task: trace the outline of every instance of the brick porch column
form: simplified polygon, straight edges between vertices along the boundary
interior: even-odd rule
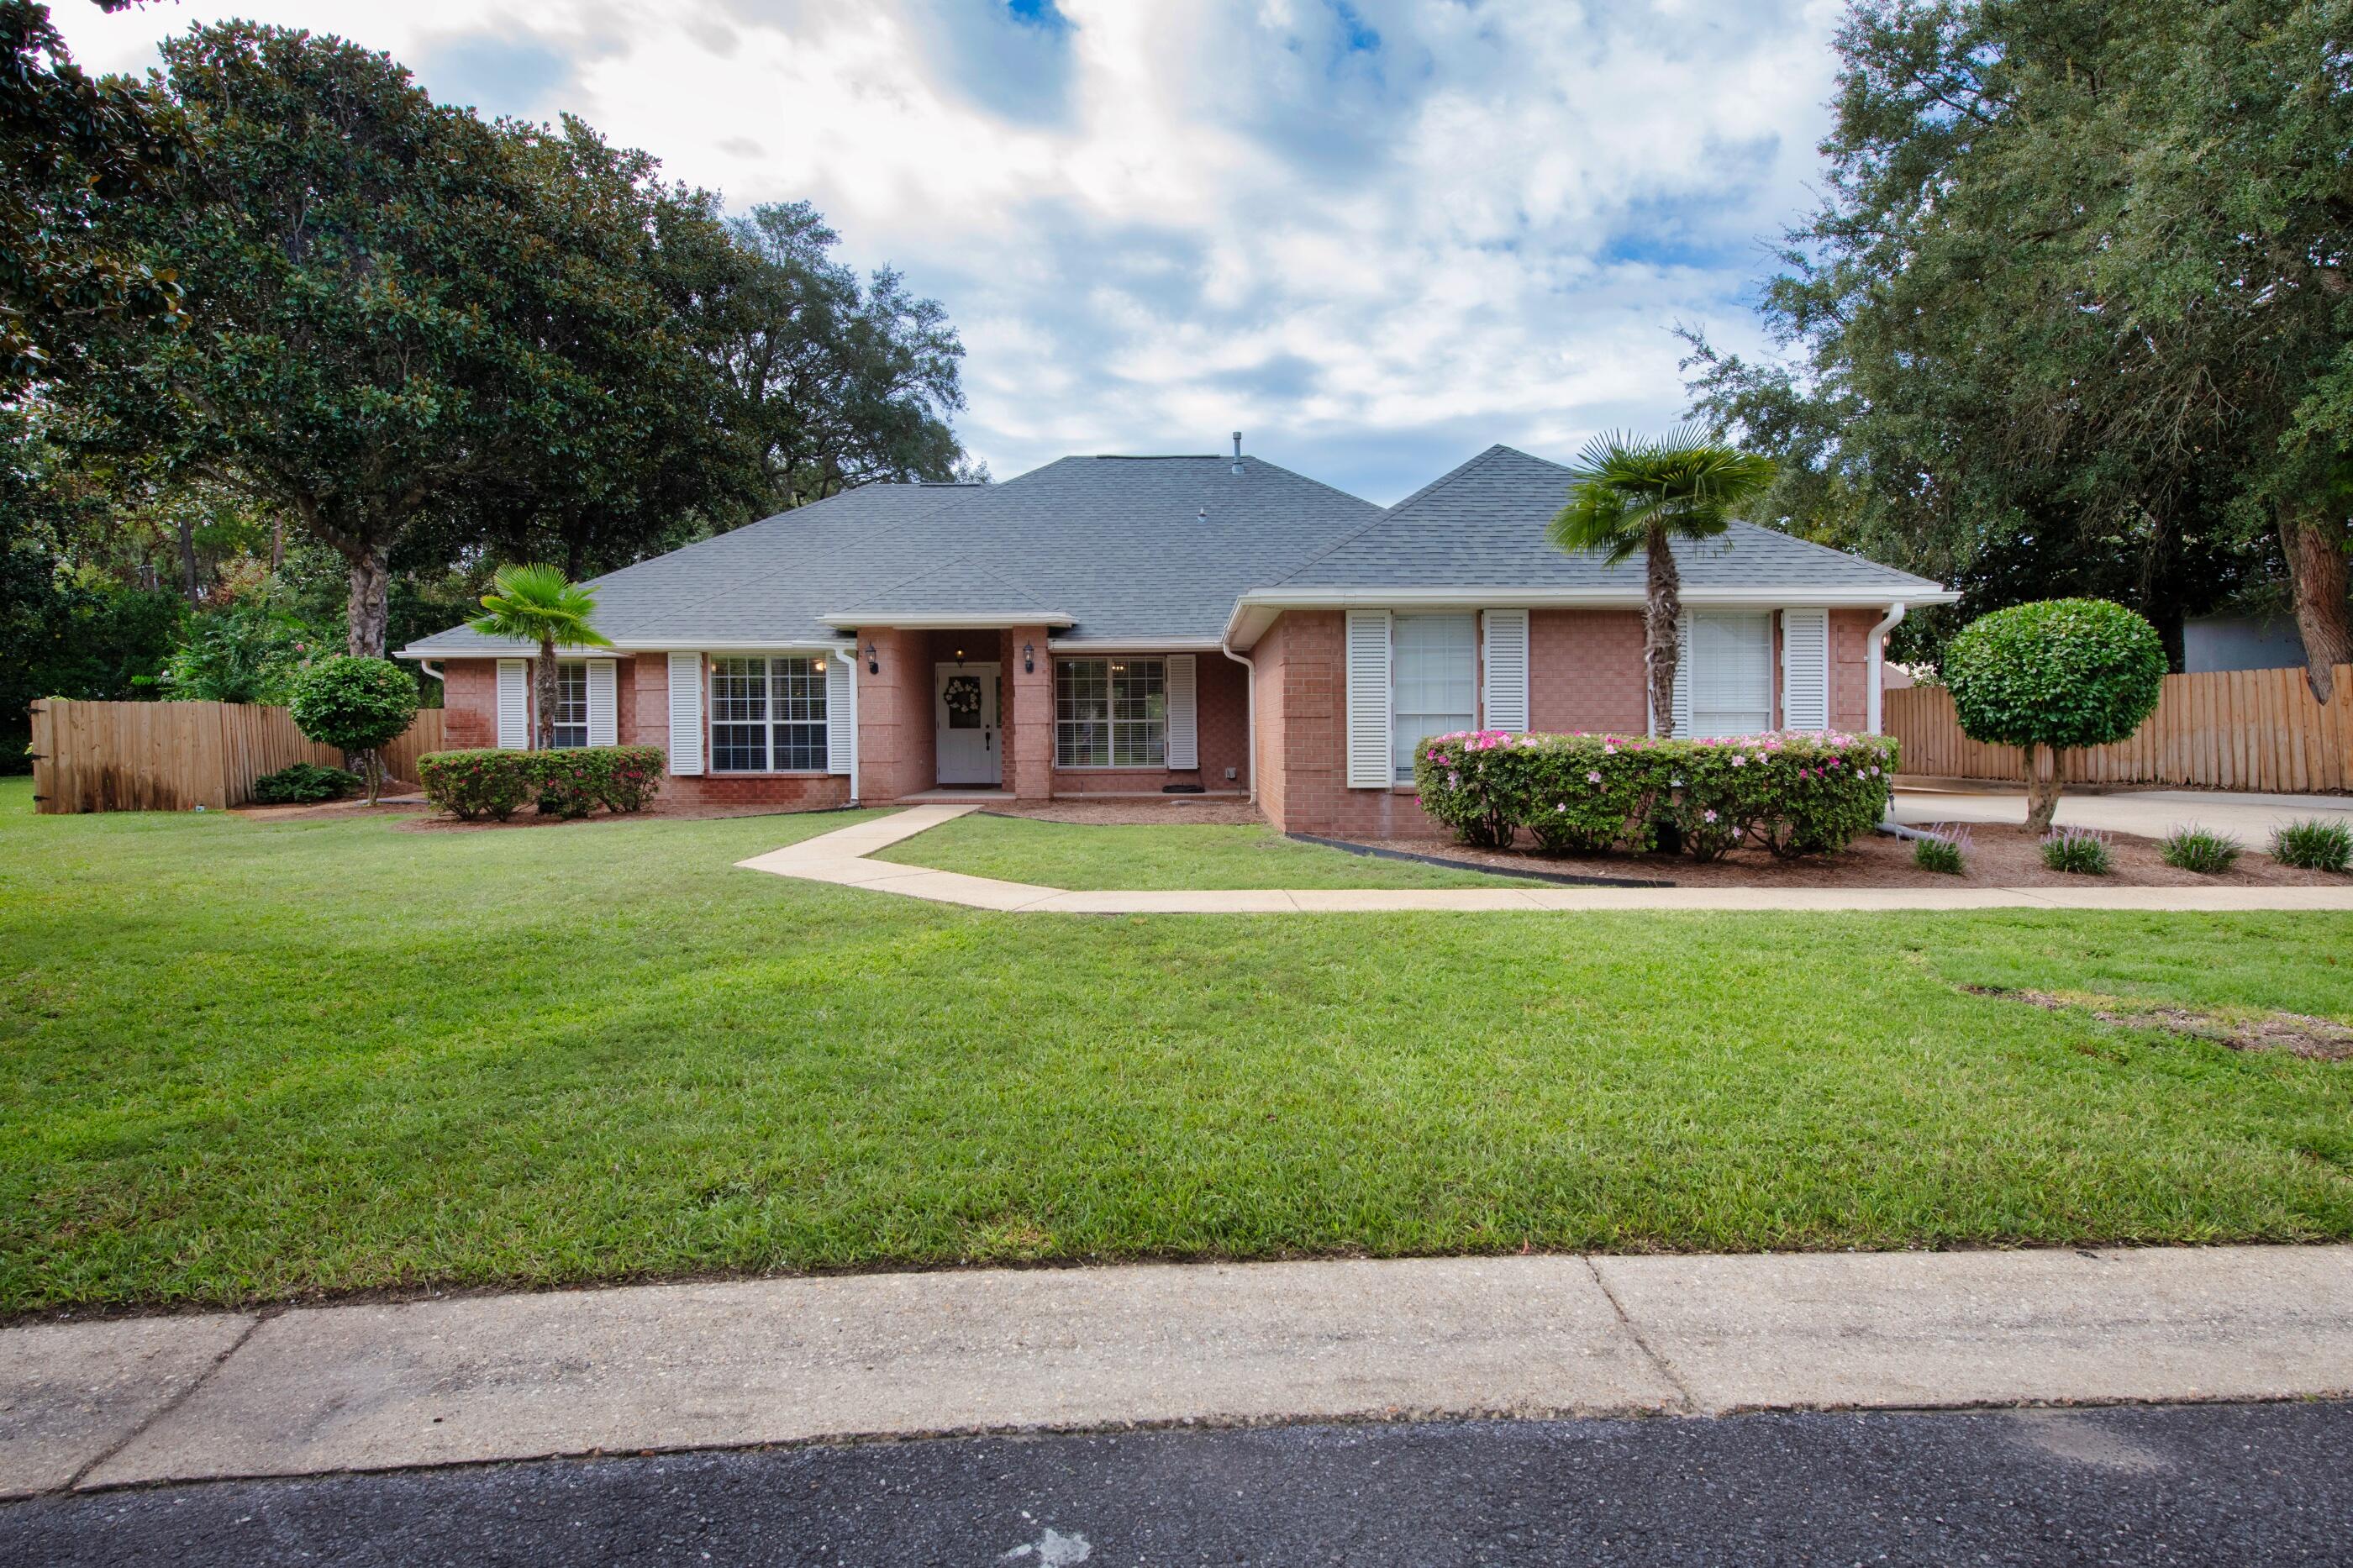
[[[1045,627],[1015,626],[1006,629],[1002,644],[1008,711],[1001,716],[1005,744],[1006,783],[1018,800],[1041,802],[1050,798],[1054,716],[1052,674],[1048,650],[1048,634]],[[1033,669],[1025,669],[1022,652],[1025,645],[1034,649]]]

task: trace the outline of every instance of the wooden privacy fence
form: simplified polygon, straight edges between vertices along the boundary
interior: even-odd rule
[[[342,754],[302,737],[286,708],[201,701],[128,702],[44,699],[32,707],[32,744],[37,806],[41,813],[221,808],[250,802],[255,780],[296,763],[341,766]],[[391,778],[414,780],[417,755],[441,748],[443,710],[421,710],[410,730],[384,751],[387,773]]]
[[[2148,784],[2270,792],[2337,791],[2353,788],[2353,666],[2336,666],[2331,702],[2324,706],[2313,700],[2302,667],[2167,676],[2158,708],[2129,741],[2065,752],[2063,777],[2068,783]],[[2024,780],[2021,749],[1970,741],[1960,731],[1949,690],[1923,686],[1884,692],[1884,727],[1902,742],[1901,770],[1905,775]]]

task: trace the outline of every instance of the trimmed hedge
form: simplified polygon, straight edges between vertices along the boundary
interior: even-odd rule
[[[659,793],[667,758],[659,748],[629,746],[568,749],[541,752],[481,749],[428,753],[418,760],[420,782],[430,803],[465,820],[506,820],[525,804],[535,801],[540,813],[575,818],[586,816],[600,805],[614,812],[638,812]]]
[[[1706,861],[1746,840],[1784,858],[1841,848],[1883,820],[1891,798],[1899,747],[1892,737],[1798,731],[1702,740],[1672,740],[1597,734],[1523,734],[1492,731],[1453,733],[1422,742],[1414,764],[1420,805],[1468,845],[1506,847],[1523,827],[1546,853],[1642,852],[1657,847],[1665,828],[1683,851]]]
[[[346,799],[365,787],[365,780],[347,770],[299,762],[257,779],[253,786],[253,800],[265,805],[321,803]]]

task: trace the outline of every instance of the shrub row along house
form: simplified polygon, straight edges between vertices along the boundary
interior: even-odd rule
[[[869,485],[597,579],[595,625],[614,645],[564,662],[555,720],[557,744],[650,743],[667,752],[670,797],[808,807],[903,802],[943,792],[991,792],[1029,803],[1056,796],[1248,793],[1282,831],[1388,837],[1438,833],[1412,798],[1416,742],[1467,729],[1719,735],[1781,729],[1876,730],[1883,637],[1907,607],[1956,597],[1930,581],[1750,524],[1677,552],[1684,606],[1682,666],[1672,715],[1649,714],[1642,659],[1643,563],[1563,554],[1546,537],[1570,483],[1565,468],[1499,445],[1386,510],[1240,452],[1230,456],[1070,457],[996,486]],[[533,717],[526,650],[459,627],[401,650],[446,679],[446,736],[454,746],[525,746]]]

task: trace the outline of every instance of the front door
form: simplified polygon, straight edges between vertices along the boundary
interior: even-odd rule
[[[935,669],[935,712],[937,781],[941,786],[995,786],[1002,782],[1002,760],[998,723],[998,667],[997,663],[939,664]]]

